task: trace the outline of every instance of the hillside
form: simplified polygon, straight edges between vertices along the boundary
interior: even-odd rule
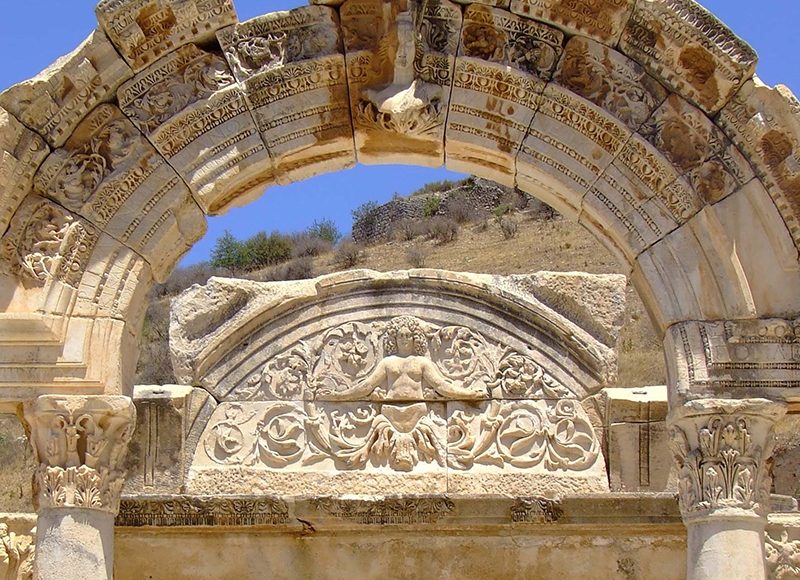
[[[500,274],[514,274],[548,270],[599,273],[625,273],[610,254],[580,225],[559,217],[543,217],[537,206],[537,211],[515,211],[504,218],[517,224],[516,236],[506,240],[498,218],[484,216],[475,223],[456,224],[450,219],[449,227],[458,229],[454,241],[442,243],[421,234],[412,240],[401,240],[398,234],[388,241],[368,246],[356,246],[349,242],[342,244],[338,250],[327,251],[315,257],[295,259],[273,267],[245,273],[240,276],[257,280],[292,279],[317,276],[352,267],[389,271],[421,266],[458,271]],[[194,283],[203,283],[211,274],[226,275],[224,271],[215,271],[205,265],[189,269],[179,270],[166,285],[159,288],[148,312],[137,379],[141,384],[168,383],[173,381],[168,352],[168,336],[169,302],[180,290]],[[655,335],[642,303],[629,284],[626,323],[621,334],[619,386],[662,384],[666,380],[660,341]]]

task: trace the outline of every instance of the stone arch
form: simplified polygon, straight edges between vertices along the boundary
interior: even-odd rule
[[[10,404],[44,393],[129,393],[136,355],[136,343],[149,285],[164,278],[204,229],[205,217],[250,200],[265,187],[364,162],[409,162],[445,166],[519,186],[579,220],[624,262],[666,343],[673,400],[717,392],[737,396],[767,391],[777,397],[797,382],[736,365],[742,352],[777,368],[791,358],[800,274],[798,266],[798,100],[784,87],[768,88],[753,76],[757,57],[748,46],[692,0],[585,2],[587,10],[524,0],[495,5],[430,2],[409,7],[364,0],[322,3],[239,23],[231,2],[101,1],[97,8],[99,27],[79,48],[36,77],[0,94],[0,230],[2,234],[2,400]]]

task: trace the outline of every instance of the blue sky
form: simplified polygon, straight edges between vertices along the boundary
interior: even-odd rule
[[[206,259],[215,240],[227,229],[240,238],[245,238],[260,230],[289,232],[304,229],[318,219],[333,218],[343,232],[349,232],[352,209],[367,200],[386,201],[395,193],[407,194],[431,180],[461,177],[445,170],[402,166],[359,166],[353,169],[320,176],[295,184],[271,188],[257,201],[243,208],[235,209],[224,216],[210,218],[208,233],[183,260],[184,265]],[[96,25],[94,14],[95,0],[28,0],[24,2],[5,0],[0,25],[0,54],[5,55],[0,72],[0,90],[32,76],[78,45]],[[800,18],[800,0],[700,0],[702,4],[756,49],[759,55],[758,75],[770,85],[782,83],[800,95],[800,37],[795,30]],[[245,20],[264,13],[304,5],[301,0],[234,0],[240,19]]]

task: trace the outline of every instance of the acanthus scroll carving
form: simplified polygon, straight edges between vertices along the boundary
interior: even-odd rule
[[[33,564],[35,548],[35,542],[33,537],[28,535],[15,533],[9,529],[9,525],[5,521],[0,521],[0,580],[33,580]],[[35,536],[35,527],[31,533]]]
[[[229,398],[236,400],[309,400],[350,401],[363,400],[384,401],[453,400],[499,398],[574,398],[572,391],[549,373],[533,358],[507,345],[488,340],[481,333],[463,326],[436,326],[413,316],[402,316],[387,321],[349,322],[335,327],[307,340],[303,340],[269,358],[260,371],[232,391]]]
[[[679,467],[678,482],[679,497],[684,520],[728,511],[764,516],[769,508],[769,498],[771,483],[771,458],[773,443],[771,429],[775,418],[740,412],[725,414],[711,412],[694,417],[690,416],[671,421],[670,432],[671,447]]]
[[[49,508],[76,507],[95,509],[117,513],[124,473],[121,467],[133,430],[135,411],[130,399],[123,397],[44,396],[25,406],[25,419],[30,427],[31,439],[38,464],[35,476],[36,496],[40,506]]]
[[[766,563],[769,580],[788,580],[800,577],[800,540],[790,540],[788,532],[784,529],[779,538],[775,539],[770,533],[765,534],[765,545]]]

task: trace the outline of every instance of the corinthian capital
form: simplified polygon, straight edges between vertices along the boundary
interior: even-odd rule
[[[117,513],[119,506],[119,500],[124,474],[121,467],[135,423],[135,409],[131,399],[121,396],[69,396],[47,395],[25,404],[24,417],[30,432],[30,437],[38,465],[35,480],[35,496],[40,508],[73,507],[96,509]]]
[[[684,521],[717,515],[732,517],[754,516],[765,517],[768,511],[771,482],[771,459],[774,437],[772,432],[774,424],[786,412],[783,404],[761,399],[730,400],[704,399],[689,402],[671,411],[668,419],[672,449],[679,468],[678,484],[680,505]]]

